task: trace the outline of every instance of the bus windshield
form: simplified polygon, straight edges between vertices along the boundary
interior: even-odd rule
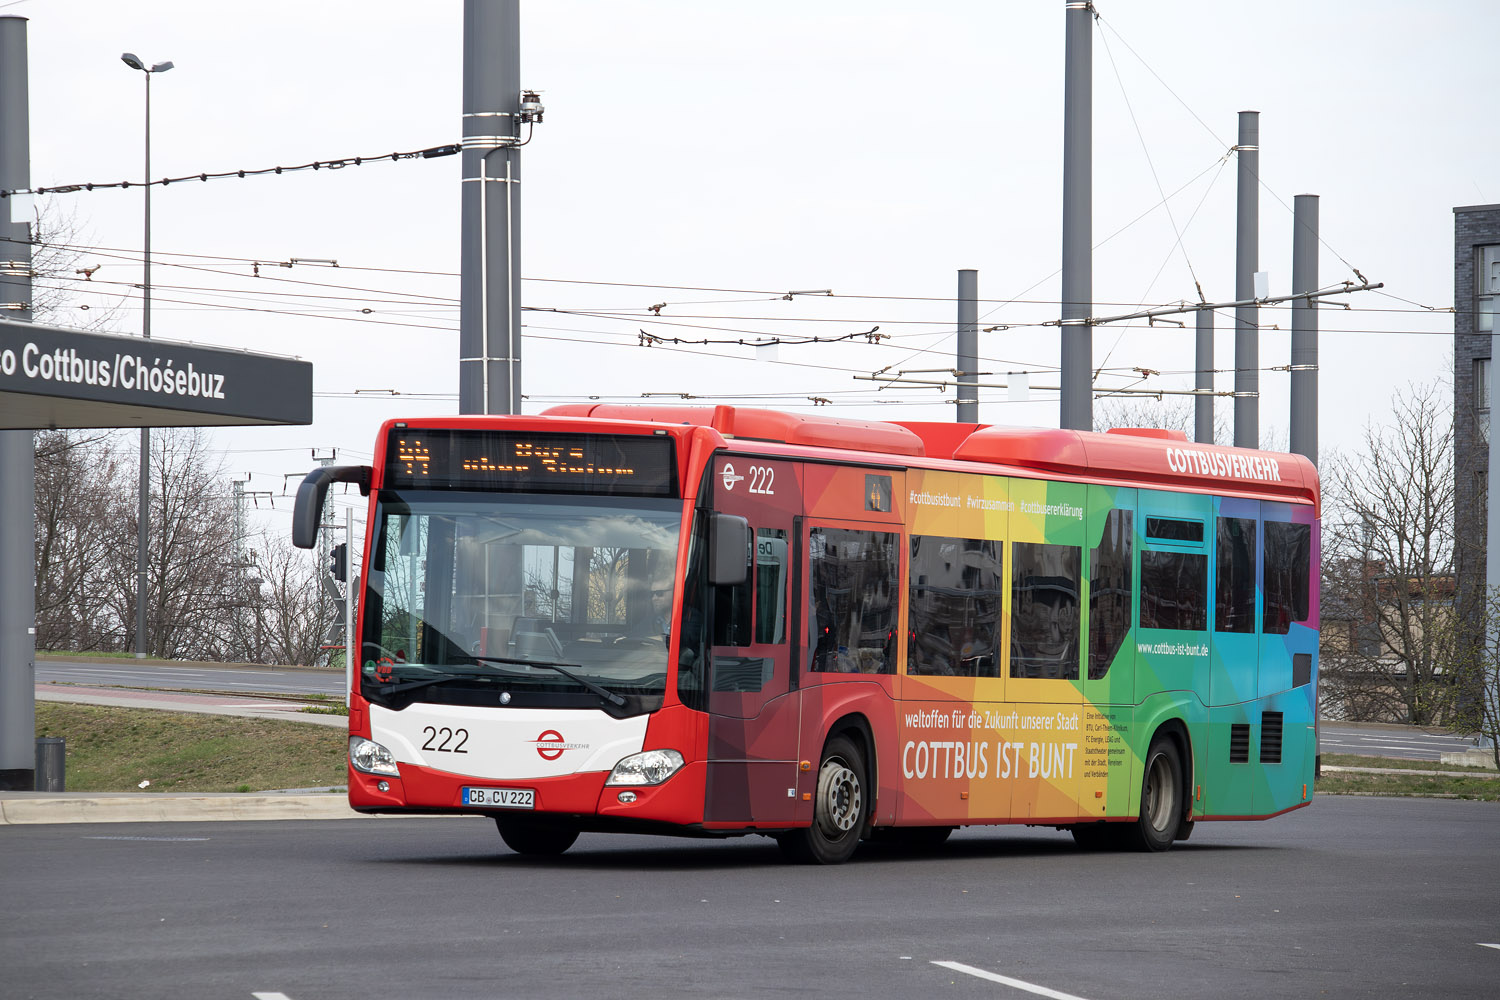
[[[599,699],[598,690],[649,701],[664,693],[682,501],[403,491],[381,493],[371,563],[366,576],[361,684],[364,696],[385,704],[414,700],[494,703],[497,682],[522,699],[518,704],[582,704]]]

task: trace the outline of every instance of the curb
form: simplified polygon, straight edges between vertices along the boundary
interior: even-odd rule
[[[1500,773],[1484,773],[1469,771],[1434,770],[1403,768],[1357,767],[1350,766],[1323,765],[1321,771],[1331,773],[1346,773],[1391,775],[1461,777],[1489,780],[1500,779]]]
[[[156,795],[72,796],[65,793],[21,793],[0,799],[0,825],[103,823],[361,819],[372,818],[351,810],[342,794],[294,794]]]

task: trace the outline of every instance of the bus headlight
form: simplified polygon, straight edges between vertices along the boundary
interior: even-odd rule
[[[656,785],[666,780],[685,764],[680,752],[670,749],[651,750],[625,757],[616,764],[607,780],[606,785]]]
[[[362,737],[351,736],[349,740],[349,758],[352,765],[356,770],[372,774],[383,774],[399,776],[399,771],[395,758],[387,748],[382,745]]]

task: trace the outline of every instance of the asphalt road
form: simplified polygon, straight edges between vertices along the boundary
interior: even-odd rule
[[[1444,752],[1460,752],[1471,748],[1475,745],[1472,737],[1458,736],[1438,731],[1429,731],[1413,727],[1382,725],[1365,726],[1324,722],[1319,726],[1319,742],[1322,753],[1356,754],[1418,760],[1438,761]]]
[[[343,694],[345,677],[341,671],[238,665],[170,666],[122,658],[114,661],[74,661],[40,658],[36,662],[36,683],[41,684],[62,684],[263,693],[292,695],[310,693]]]
[[[941,852],[924,855],[866,846],[843,868],[785,866],[771,843],[588,835],[559,860],[529,860],[508,852],[483,818],[284,823],[149,824],[0,827],[0,991],[8,998],[200,998],[685,997],[1026,997],[1033,994],[990,977],[1006,977],[1066,998],[1494,997],[1499,969],[1500,919],[1495,883],[1500,848],[1500,805],[1462,801],[1331,798],[1267,823],[1201,824],[1191,841],[1164,855],[1080,854],[1062,833],[1014,828],[962,831]]]
[[[144,663],[129,659],[97,662],[77,662],[47,659],[37,661],[36,674],[37,683],[282,694],[343,694],[343,674],[334,670],[242,666],[173,666]],[[1323,723],[1320,730],[1321,752],[1358,754],[1438,761],[1443,752],[1461,751],[1472,746],[1472,739],[1407,727]]]

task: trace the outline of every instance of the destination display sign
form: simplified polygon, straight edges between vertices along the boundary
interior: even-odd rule
[[[665,436],[536,433],[500,430],[409,428],[394,428],[387,443],[384,484],[388,489],[429,488],[582,493],[600,495],[676,496],[676,466],[672,439]]]

